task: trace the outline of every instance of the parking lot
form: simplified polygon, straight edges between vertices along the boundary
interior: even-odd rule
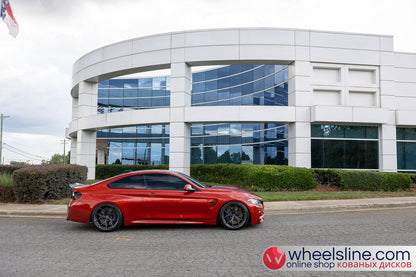
[[[112,233],[102,233],[95,230],[92,226],[70,222],[60,219],[32,218],[0,218],[0,276],[135,276],[276,276],[278,272],[268,271],[262,262],[262,254],[269,246],[290,245],[413,245],[416,240],[415,226],[416,218],[416,207],[328,213],[319,213],[267,216],[264,223],[237,231],[230,231],[214,226],[171,226],[141,226],[127,227]]]

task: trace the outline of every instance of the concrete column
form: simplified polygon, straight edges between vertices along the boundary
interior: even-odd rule
[[[84,165],[88,167],[88,171],[87,180],[95,180],[95,173],[96,151],[96,131],[89,131],[79,130],[77,133],[77,151],[76,164],[80,165]]]
[[[71,137],[71,142],[70,140],[71,145],[71,149],[70,164],[76,164],[77,150],[77,138],[75,137]],[[73,97],[72,100],[72,121],[73,123],[77,121],[78,117],[78,98]]]
[[[170,114],[170,124],[169,169],[187,174],[190,174],[190,124],[186,124],[184,116],[186,107],[191,107],[192,74],[190,66],[183,62],[171,63],[171,81]]]
[[[95,179],[96,146],[96,131],[84,130],[78,130],[77,135],[76,163],[80,165],[84,165],[88,167],[88,180]],[[77,114],[79,118],[88,116],[96,114],[96,110],[98,93],[98,87],[97,83],[83,81],[79,84],[78,107],[78,114]]]
[[[288,162],[290,166],[311,168],[311,137],[310,108],[312,101],[312,92],[311,79],[312,67],[309,61],[303,60],[297,60],[289,66],[289,90],[288,101],[289,106],[296,106],[296,123],[289,123],[288,134]],[[309,54],[306,54],[301,56],[307,59]],[[301,49],[306,51],[307,49]]]
[[[393,50],[393,38],[381,38],[380,45],[381,45],[380,60],[380,107],[388,110],[388,120],[387,124],[382,124],[380,132],[379,159],[379,163],[380,171],[389,172],[397,172],[397,153],[396,130],[396,85],[395,81],[397,74],[395,68],[395,58]]]
[[[97,164],[103,165],[104,163],[105,165],[105,150],[103,149],[97,149]]]
[[[71,151],[70,160],[70,164],[76,164],[77,160],[77,137],[71,137],[71,142],[70,140],[71,146]]]
[[[380,152],[380,171],[387,172],[397,172],[397,154],[396,131],[396,126],[388,124],[381,125],[380,138],[380,144],[379,148]]]
[[[96,144],[97,152],[97,164],[105,164],[105,159],[106,151],[108,143],[108,140],[104,140],[100,139],[101,140],[97,140],[97,146]]]

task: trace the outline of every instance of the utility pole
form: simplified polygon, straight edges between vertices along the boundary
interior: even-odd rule
[[[66,152],[65,151],[66,143],[69,142],[65,139],[63,140],[61,140],[61,144],[65,145],[64,146],[63,162],[63,164],[67,163],[65,161],[66,156],[65,158]]]
[[[4,116],[2,113],[1,116],[1,124],[0,139],[0,164],[2,161],[2,148],[3,140],[2,142],[3,130],[3,119],[5,118],[9,118],[9,116]]]

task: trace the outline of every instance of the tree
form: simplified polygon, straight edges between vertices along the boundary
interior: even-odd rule
[[[56,154],[58,153],[54,154],[51,158],[49,162],[49,164],[63,164],[64,159],[63,154]],[[65,163],[67,164],[69,163],[70,153],[68,153],[65,157]]]

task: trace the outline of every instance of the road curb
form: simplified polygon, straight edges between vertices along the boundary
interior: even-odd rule
[[[265,215],[286,215],[304,213],[313,213],[342,212],[346,212],[364,210],[378,209],[399,208],[405,208],[407,207],[412,208],[412,207],[416,208],[416,202],[411,204],[387,204],[365,205],[343,206],[322,207],[302,208],[289,210],[269,209],[265,209]]]

